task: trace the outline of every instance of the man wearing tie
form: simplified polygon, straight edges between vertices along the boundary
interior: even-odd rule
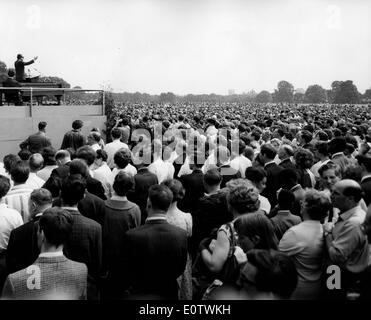
[[[24,69],[24,67],[33,63],[37,60],[38,57],[37,56],[35,57],[31,60],[27,62],[24,62],[24,58],[22,54],[18,54],[17,56],[17,60],[14,64],[16,73],[16,80],[20,82],[25,82],[26,80]]]

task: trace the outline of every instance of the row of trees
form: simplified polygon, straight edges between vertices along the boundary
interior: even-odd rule
[[[197,95],[189,94],[185,96],[176,96],[173,92],[162,93],[159,95],[151,95],[139,92],[131,93],[126,92],[113,94],[116,101],[129,102],[159,102],[164,103],[187,102],[201,102],[205,101],[212,102],[233,102],[244,103],[248,102],[265,103],[286,103],[326,103],[345,104],[368,103],[371,101],[371,88],[366,90],[364,94],[359,93],[357,88],[351,80],[332,82],[331,89],[327,90],[317,84],[311,85],[305,90],[295,90],[293,85],[287,81],[283,80],[277,83],[277,87],[272,93],[268,91],[264,90],[258,93],[253,90],[247,93],[240,94],[226,95],[207,94]],[[64,88],[70,88],[70,84],[63,79],[58,77],[41,77],[38,81],[45,82],[55,82],[62,83]],[[6,78],[7,67],[5,63],[0,60],[0,82]],[[83,99],[87,96],[82,93],[75,93],[70,96],[76,99]],[[77,89],[81,87],[73,87]]]

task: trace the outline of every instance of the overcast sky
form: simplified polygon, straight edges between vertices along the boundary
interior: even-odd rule
[[[8,67],[13,66],[17,53],[22,53],[27,61],[37,55],[40,59],[31,66],[47,76],[60,76],[73,86],[79,85],[87,89],[94,89],[109,84],[117,92],[145,92],[153,94],[170,91],[177,94],[198,93],[227,94],[229,89],[234,89],[237,94],[253,89],[258,92],[264,89],[272,92],[280,80],[287,80],[297,88],[306,89],[308,85],[319,84],[329,89],[333,80],[353,80],[362,93],[371,86],[371,0],[259,0],[132,0],[79,1],[21,0],[14,1],[0,0],[0,10],[2,19],[0,58]]]

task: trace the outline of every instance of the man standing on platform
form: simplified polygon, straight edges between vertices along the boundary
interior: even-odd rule
[[[36,61],[38,57],[37,56],[35,57],[31,60],[27,62],[24,62],[24,58],[22,54],[18,54],[17,57],[17,61],[14,63],[16,75],[16,80],[20,82],[25,82],[26,80],[24,69],[24,67],[33,63]]]

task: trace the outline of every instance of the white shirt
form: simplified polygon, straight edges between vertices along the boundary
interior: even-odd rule
[[[10,208],[9,209],[5,203],[1,203],[0,206],[0,251],[8,249],[7,248],[10,234],[12,230],[22,225],[23,221],[21,216],[19,212],[14,209]]]
[[[174,174],[175,170],[174,166],[170,163],[169,162],[165,162],[160,158],[158,158],[158,159],[148,166],[148,170],[157,176],[159,185],[162,181],[169,179],[173,179]]]
[[[36,189],[43,188],[41,187],[45,184],[45,180],[44,180],[37,176],[37,174],[33,172],[30,172],[28,180],[26,181],[26,185],[31,188],[35,190]]]
[[[23,184],[12,187],[8,193],[3,199],[4,199],[4,203],[10,208],[14,209],[20,213],[22,218],[25,223],[29,221],[30,217],[29,216],[28,200],[29,202],[30,195],[33,190],[33,189],[29,187],[25,184]]]
[[[239,171],[241,173],[241,177],[244,178],[245,178],[245,172],[247,168],[252,166],[252,164],[250,160],[243,155],[239,155],[239,156],[235,158],[230,162],[230,166],[234,169]]]
[[[128,149],[128,145],[122,142],[118,139],[112,142],[105,145],[104,150],[106,151],[107,155],[107,164],[111,169],[114,168],[114,154],[119,150],[123,148],[124,148]]]
[[[110,190],[111,181],[112,177],[111,178],[112,173],[106,162],[103,162],[101,166],[95,170],[94,171],[94,178],[101,182],[105,191],[105,194],[107,198],[107,200],[110,196],[111,191]]]
[[[37,176],[46,181],[48,180],[50,176],[52,171],[56,168],[58,168],[58,166],[56,165],[52,165],[50,166],[46,166],[41,170],[37,172]]]
[[[100,145],[97,143],[92,145],[91,146],[94,151],[100,150],[98,149],[101,149]]]
[[[129,164],[123,169],[115,168],[112,170],[111,177],[111,185],[113,185],[114,179],[116,175],[120,172],[124,172],[130,174],[133,178],[137,173],[137,169],[133,166],[130,164]]]
[[[186,157],[186,158],[184,162],[179,171],[178,176],[179,177],[183,176],[181,175],[191,174],[193,172],[190,167],[189,162],[189,157]]]
[[[259,209],[265,212],[265,214],[269,214],[271,209],[271,205],[268,199],[265,197],[259,194],[260,205]]]
[[[318,170],[324,165],[330,161],[332,160],[328,159],[324,161],[321,161],[321,160],[316,163],[312,166],[310,170],[311,170],[311,171],[314,175],[316,177],[320,177]]]

